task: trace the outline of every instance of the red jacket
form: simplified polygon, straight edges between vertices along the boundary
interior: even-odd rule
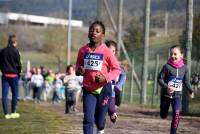
[[[85,68],[85,72],[83,78],[83,85],[85,89],[92,92],[99,88],[103,86],[107,83],[119,76],[120,72],[120,68],[119,63],[116,58],[112,51],[104,44],[102,44],[94,50],[93,52],[89,46],[89,44],[86,44],[86,45],[81,48],[80,48],[77,59],[76,65],[76,69],[77,71],[79,67],[82,66]],[[97,83],[95,80],[95,78],[96,74],[100,74],[105,76],[106,80],[106,82],[104,83]]]

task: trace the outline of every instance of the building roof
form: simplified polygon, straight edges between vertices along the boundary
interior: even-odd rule
[[[58,18],[42,16],[32,15],[16,13],[11,13],[13,12],[6,13],[0,12],[0,23],[3,24],[8,23],[10,21],[21,21],[33,23],[47,25],[58,25],[67,26],[69,22],[67,21],[69,20]],[[82,27],[83,25],[83,21],[79,20],[71,20],[71,26],[76,27]]]

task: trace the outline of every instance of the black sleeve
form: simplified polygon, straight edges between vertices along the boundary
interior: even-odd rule
[[[0,50],[0,70],[2,70],[2,50]]]
[[[22,68],[20,55],[18,49],[16,52],[17,57],[16,55],[16,65],[19,75],[21,72],[21,70]]]
[[[186,65],[186,69],[184,77],[183,82],[184,83],[186,87],[190,94],[191,93],[193,92],[190,82],[190,79],[188,69]]]
[[[167,77],[168,72],[166,67],[165,64],[162,68],[162,69],[158,76],[158,81],[159,85],[163,88],[166,88],[167,90],[168,86],[168,85],[165,81],[165,80]]]

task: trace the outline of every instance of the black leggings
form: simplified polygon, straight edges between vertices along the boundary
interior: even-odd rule
[[[164,96],[162,96],[161,99],[160,110],[160,114],[161,118],[165,118],[167,117],[170,104],[171,102],[172,108],[172,114],[171,129],[171,134],[176,134],[176,130],[177,130],[180,118],[181,104],[181,98],[179,97],[172,98],[172,99],[168,97]]]

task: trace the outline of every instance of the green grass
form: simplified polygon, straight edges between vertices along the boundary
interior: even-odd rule
[[[57,63],[57,62],[56,58],[52,56],[45,53],[34,51],[25,51],[27,52],[22,51],[21,54],[21,58],[23,65],[23,70],[26,70],[27,62],[28,61],[30,61],[31,65],[31,67],[38,67],[43,66],[47,68],[52,69],[56,71],[58,70]],[[67,61],[62,61],[65,62]],[[64,66],[66,65],[65,63]]]
[[[56,63],[56,61],[55,57],[50,56],[47,54],[39,52],[34,51],[30,51],[28,52],[21,52],[21,58],[24,66],[25,64],[26,66],[26,63],[28,60],[31,61],[31,65],[35,65],[48,64]]]
[[[151,37],[150,40],[150,47],[157,48],[159,48],[165,46],[166,44],[170,44],[172,45],[176,43],[178,43],[179,39],[180,34],[181,36],[182,31],[177,29],[175,30],[172,29],[170,30],[168,35],[162,35],[154,37]]]
[[[18,104],[18,112],[21,113],[21,117],[17,119],[10,119],[8,120],[4,119],[4,118],[3,114],[0,115],[0,133],[3,134],[54,134],[58,132],[59,132],[59,128],[64,125],[66,125],[65,127],[67,128],[67,126],[64,122],[61,116],[55,113],[45,111],[45,110],[40,108],[39,106],[32,104],[32,102],[26,102],[20,101]],[[2,113],[2,107],[0,107],[1,113]]]
[[[31,67],[36,67],[43,66],[47,68],[52,69],[55,71],[58,71],[57,60],[54,56],[44,53],[35,51],[27,51],[25,52],[24,51],[20,52],[21,54],[21,58],[23,66],[23,70],[26,70],[27,63],[28,59],[31,63]],[[76,57],[78,52],[73,51],[72,53],[71,51],[71,56],[72,56],[71,60],[71,64],[74,64],[76,61]],[[64,59],[66,59],[65,56],[62,60],[62,71],[65,71],[65,68],[67,64],[67,60]]]

